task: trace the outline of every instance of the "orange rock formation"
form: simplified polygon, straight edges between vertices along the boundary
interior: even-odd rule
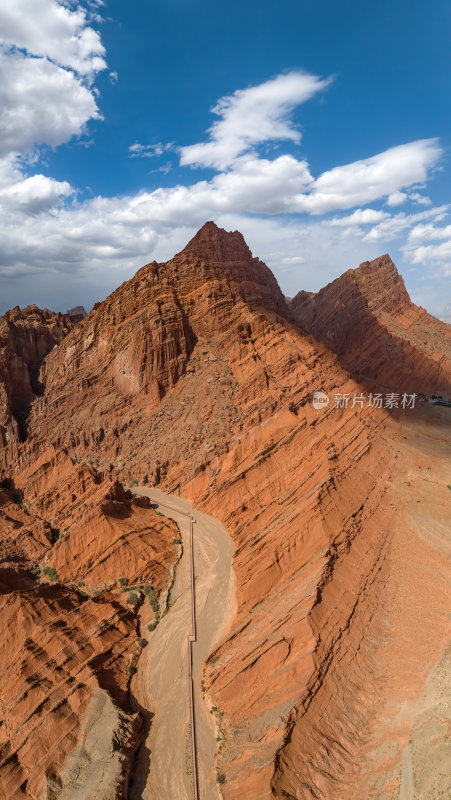
[[[121,669],[132,625],[114,586],[123,563],[132,582],[152,582],[161,593],[168,585],[175,556],[171,525],[114,488],[114,481],[147,483],[184,495],[224,523],[234,539],[238,610],[226,637],[206,667],[205,691],[222,711],[218,769],[226,775],[222,790],[225,800],[276,798],[336,800],[389,799],[415,779],[418,799],[425,800],[431,788],[420,772],[425,759],[439,764],[444,732],[432,724],[438,701],[433,675],[441,674],[446,628],[442,599],[446,591],[444,567],[445,508],[450,496],[442,461],[449,410],[422,405],[413,410],[360,408],[314,410],[310,401],[313,391],[361,393],[360,376],[403,390],[437,392],[448,387],[449,366],[439,353],[448,328],[412,305],[388,256],[349,272],[317,295],[301,295],[289,309],[270,270],[251,254],[240,233],[229,234],[208,222],[183,251],[165,264],[149,263],[89,314],[46,357],[38,377],[44,392],[31,403],[24,442],[12,433],[0,443],[0,472],[33,512],[66,537],[48,549],[49,528],[29,525],[26,545],[16,537],[27,566],[45,552],[45,564],[63,580],[57,587],[27,584],[18,593],[19,599],[35,592],[47,609],[49,593],[62,593],[67,611],[52,603],[54,643],[67,635],[78,654],[78,637],[89,628],[99,653],[110,654],[103,667],[111,678],[109,686],[96,674],[97,685],[117,698],[124,692]],[[29,800],[51,766],[31,756],[37,746],[31,739],[25,756],[18,744],[15,751],[16,785]],[[83,731],[83,699],[74,704],[73,732],[49,771],[63,800],[67,767]],[[81,577],[90,591],[110,586],[110,592],[80,605],[90,613],[89,623],[71,617],[75,599],[73,584]],[[113,621],[108,649],[92,610],[106,603]],[[16,719],[41,719],[41,712],[31,705],[23,712],[15,702]],[[9,757],[7,753],[0,763],[0,785],[9,786]],[[124,751],[132,752],[140,737],[131,733]],[[361,355],[350,326],[358,320]],[[56,728],[49,728],[50,753],[57,744]],[[38,611],[35,624],[40,631],[48,611]],[[14,692],[25,685],[20,673],[13,678]],[[86,668],[82,655],[71,676]],[[47,686],[45,677],[37,671],[37,686]],[[22,783],[32,767],[34,784]],[[121,710],[131,714],[130,697]],[[416,380],[409,378],[408,357]]]
[[[448,396],[451,392],[451,338],[450,327],[411,302],[402,278],[388,255],[384,255],[371,262],[364,262],[356,269],[351,269],[315,294],[300,292],[290,303],[294,318],[304,330],[311,333],[337,354],[344,366],[357,376],[393,388],[399,392],[436,393]]]

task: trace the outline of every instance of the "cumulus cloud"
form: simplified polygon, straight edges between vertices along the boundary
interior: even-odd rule
[[[433,218],[437,221],[444,219],[448,211],[449,205],[442,205],[425,211],[412,214],[407,214],[402,212],[387,218],[372,228],[364,237],[365,241],[375,241],[379,240],[390,241],[397,237],[403,232],[412,228],[417,223],[427,219]]]
[[[236,158],[254,146],[268,141],[285,140],[300,144],[301,134],[293,125],[289,118],[290,113],[297,106],[305,102],[330,84],[330,79],[325,80],[313,75],[297,71],[282,75],[259,85],[236,91],[231,95],[222,97],[210,111],[220,118],[209,128],[209,140],[181,148],[181,164],[211,167],[222,170],[230,166]]]
[[[412,263],[429,264],[438,265],[442,267],[442,272],[446,275],[451,275],[451,224],[440,225],[436,224],[445,218],[446,214],[441,215],[436,215],[432,221],[425,224],[419,223],[412,227],[410,231],[406,242],[403,249],[405,254]]]
[[[430,206],[432,203],[431,199],[427,196],[421,195],[420,193],[416,192],[410,192],[409,195],[409,200],[421,205]]]
[[[423,245],[415,249],[411,253],[411,259],[412,263],[423,263],[444,264],[444,274],[447,276],[451,276],[451,239],[440,244],[427,245]]]
[[[388,213],[378,210],[370,208],[358,209],[351,214],[343,217],[333,218],[327,221],[327,224],[333,226],[345,227],[354,225],[373,224],[378,222],[388,217]]]
[[[79,7],[72,11],[64,3],[57,0],[2,0],[0,7],[0,40],[4,45],[22,49],[36,56],[46,57],[62,67],[66,67],[84,76],[92,76],[100,70],[106,69],[105,50],[98,33],[89,25],[86,11]]]
[[[18,180],[5,187],[0,189],[0,207],[4,211],[6,206],[9,210],[17,209],[30,214],[41,213],[54,207],[57,201],[74,193],[73,187],[66,181],[57,181],[41,174],[37,174],[30,177]]]
[[[325,213],[332,210],[349,208],[368,203],[393,194],[404,188],[425,180],[431,168],[435,166],[443,153],[436,138],[416,141],[391,148],[377,155],[342,166],[336,167],[324,173],[316,180],[312,192],[306,196],[297,198],[297,208],[314,214]]]
[[[41,144],[56,146],[68,141],[72,136],[82,134],[86,120],[101,118],[92,92],[80,82],[72,72],[57,66],[45,58],[29,58],[20,53],[8,54],[0,51],[0,157],[12,152],[24,153]]]
[[[392,206],[397,206],[402,204],[406,201],[408,197],[407,193],[399,191],[396,191],[388,195],[387,201],[387,205]]]

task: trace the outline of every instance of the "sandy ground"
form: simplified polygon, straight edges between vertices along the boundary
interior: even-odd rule
[[[179,527],[183,544],[183,555],[176,568],[174,584],[170,594],[172,605],[153,632],[147,632],[147,624],[153,617],[150,607],[146,602],[141,613],[141,635],[149,640],[139,661],[138,671],[132,683],[132,691],[141,706],[154,714],[147,739],[139,752],[133,774],[133,784],[129,793],[130,800],[192,800],[193,792],[189,716],[188,654],[187,639],[191,632],[191,607],[189,545],[189,519],[161,507],[161,512],[175,520]],[[151,489],[134,487],[135,493],[149,496],[153,502],[167,503],[195,518],[194,541],[197,641],[193,646],[193,666],[195,701],[195,719],[198,767],[199,800],[219,800],[214,764],[216,745],[214,723],[203,698],[201,687],[203,664],[217,642],[221,639],[234,612],[234,591],[232,561],[234,545],[226,530],[214,519],[193,509],[189,501]]]

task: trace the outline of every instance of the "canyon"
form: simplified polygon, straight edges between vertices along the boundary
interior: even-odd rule
[[[231,541],[233,594],[224,618],[196,662],[197,706],[210,710],[214,745],[211,791],[226,800],[370,800],[427,800],[448,796],[446,683],[449,636],[447,625],[450,475],[448,454],[450,407],[427,402],[431,395],[451,396],[450,327],[413,304],[391,259],[387,255],[347,272],[316,294],[302,292],[288,302],[268,267],[252,255],[240,232],[228,233],[209,221],[182,251],[165,264],[148,263],[86,316],[75,319],[30,307],[8,311],[0,321],[0,577],[3,629],[0,645],[1,680],[0,785],[5,800],[136,799],[163,753],[148,748],[162,706],[147,677],[156,670],[177,610],[170,600],[181,569],[181,530],[155,503],[153,491],[175,495],[223,527]],[[389,392],[398,398],[390,408],[354,399]],[[326,393],[331,402],[317,410],[311,402],[315,391]],[[402,393],[416,394],[414,408],[402,407]]]

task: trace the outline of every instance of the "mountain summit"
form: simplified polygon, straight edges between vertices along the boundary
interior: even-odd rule
[[[356,376],[375,381],[394,390],[430,394],[448,394],[451,390],[451,344],[450,327],[411,302],[403,280],[389,255],[385,254],[370,262],[363,262],[358,268],[349,270],[315,294],[301,292],[289,303],[293,316],[303,330],[312,334],[337,354],[344,366]]]

